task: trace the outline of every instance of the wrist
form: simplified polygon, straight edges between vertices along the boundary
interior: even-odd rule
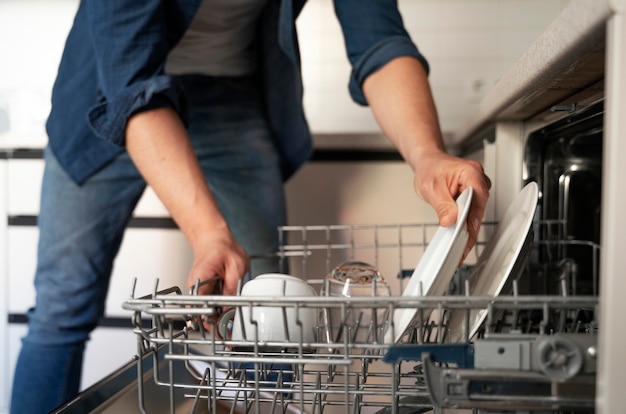
[[[413,171],[417,170],[424,159],[428,158],[432,158],[434,156],[438,156],[446,153],[445,148],[434,140],[424,144],[419,143],[411,146],[408,150],[405,158],[407,162],[411,167]]]
[[[230,242],[232,239],[232,234],[230,228],[224,219],[216,219],[206,223],[197,223],[191,227],[188,231],[183,231],[193,251],[199,251],[203,250],[205,246],[226,241]]]

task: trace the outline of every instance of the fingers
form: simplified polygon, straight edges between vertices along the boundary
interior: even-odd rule
[[[438,221],[440,225],[444,227],[448,227],[452,225],[456,222],[458,214],[458,208],[456,202],[447,192],[446,196],[443,196],[436,200],[434,207],[438,217]]]
[[[206,245],[201,249],[194,249],[195,256],[193,265],[188,278],[187,285],[198,295],[213,295],[220,294],[232,296],[236,295],[239,282],[249,270],[249,258],[245,251],[236,243],[212,243]],[[216,328],[221,313],[227,309],[216,309],[214,313],[208,313],[197,318],[196,322],[206,331],[213,333],[219,337],[219,333]]]
[[[425,155],[416,166],[415,173],[415,187],[418,194],[433,207],[438,217],[439,224],[445,228],[457,222],[458,209],[455,200],[463,191],[469,187],[473,188],[473,195],[467,219],[468,241],[463,255],[464,259],[477,241],[481,223],[483,219],[491,185],[490,179],[485,175],[481,164],[476,161],[463,159],[439,152]]]
[[[239,282],[244,276],[248,269],[243,270],[239,269],[228,269],[224,277],[223,289],[221,293],[224,295],[232,296],[237,295]]]
[[[416,192],[419,196],[431,205],[437,214],[439,224],[444,227],[448,227],[456,222],[458,211],[455,198],[458,194],[452,192],[449,187],[444,177],[437,173],[434,168],[425,168],[421,171],[416,171],[414,181]],[[436,162],[430,165],[436,165]]]
[[[188,278],[188,286],[194,286],[199,279],[202,284],[197,294],[204,295],[217,294],[232,295],[236,295],[239,282],[249,270],[249,257],[243,248],[234,240],[230,234],[219,237],[207,237],[206,242],[194,247],[194,262]],[[218,277],[222,282],[216,291],[217,284],[210,280]]]
[[[481,224],[483,220],[491,186],[491,180],[484,173],[481,165],[479,170],[478,168],[467,180],[471,180],[472,184],[473,192],[472,202],[468,214],[467,225],[469,236],[467,245],[463,255],[463,260],[465,259],[470,251],[475,245],[478,239]]]
[[[218,270],[214,271],[208,270],[200,270],[206,266],[200,265],[194,266],[188,280],[188,285],[197,295],[211,295],[215,294],[232,295],[236,295],[239,284],[248,270],[248,266],[231,266],[222,264],[215,267],[222,267],[223,271]],[[212,268],[213,266],[207,267]]]
[[[458,208],[455,201],[449,191],[438,191],[433,194],[432,198],[432,202],[439,221],[439,226],[448,227],[456,223],[456,219],[458,214]],[[447,190],[444,187],[443,190]]]

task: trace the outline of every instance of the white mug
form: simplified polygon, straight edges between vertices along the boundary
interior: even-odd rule
[[[266,342],[282,342],[293,343],[294,349],[301,342],[310,344],[316,342],[315,333],[318,318],[317,309],[312,307],[296,307],[295,304],[291,306],[239,306],[222,316],[227,320],[232,318],[232,331],[230,336],[232,340],[246,342],[244,345],[251,346],[256,342],[262,348],[266,347]],[[246,283],[242,288],[240,296],[245,297],[264,297],[262,298],[275,297],[277,302],[284,297],[306,297],[317,296],[316,290],[304,280],[290,275],[277,273],[269,273],[260,275]],[[222,330],[225,322],[221,320],[219,324]]]

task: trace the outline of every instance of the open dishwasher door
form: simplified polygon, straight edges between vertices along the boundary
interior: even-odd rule
[[[109,413],[113,414],[146,412],[153,413],[168,413],[172,412],[201,413],[209,412],[206,407],[193,407],[194,400],[184,397],[185,390],[180,388],[165,389],[158,386],[153,375],[154,361],[161,365],[158,369],[169,376],[169,365],[164,358],[148,354],[140,361],[138,357],[85,390],[52,412],[54,414],[62,414]],[[183,369],[180,369],[180,365],[175,365],[173,375],[177,377],[191,375]],[[143,382],[139,385],[138,370],[140,366],[143,371]],[[143,393],[139,392],[139,386],[143,387]],[[162,347],[159,353],[163,353],[164,349]],[[139,395],[144,396],[141,402]]]

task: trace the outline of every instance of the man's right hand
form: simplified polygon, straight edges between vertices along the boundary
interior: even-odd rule
[[[192,288],[198,281],[202,282],[217,276],[223,280],[222,292],[215,292],[215,284],[207,284],[200,287],[197,294],[201,295],[219,293],[226,295],[236,295],[238,283],[244,276],[249,269],[249,257],[243,248],[236,242],[228,228],[208,232],[197,240],[192,247],[194,254],[194,261],[187,282],[187,288]]]
[[[153,188],[176,222],[192,248],[194,255],[194,262],[188,278],[188,287],[193,286],[197,280],[203,281],[218,276],[224,280],[223,293],[229,295],[236,294],[238,280],[242,279],[249,267],[249,258],[244,250],[235,240],[204,177],[183,124],[177,114],[170,108],[159,108],[137,114],[129,119],[126,132],[126,148],[133,161],[146,180]],[[204,285],[199,293],[213,293],[213,288],[209,285]]]

